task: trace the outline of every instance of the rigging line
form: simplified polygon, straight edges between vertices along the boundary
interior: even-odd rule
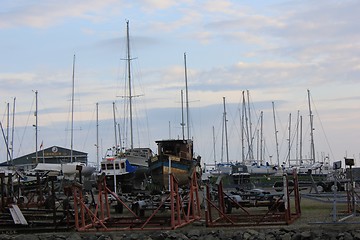
[[[22,146],[23,141],[26,133],[29,122],[30,116],[31,116],[33,111],[32,110],[34,106],[35,101],[35,97],[34,97],[32,102],[30,110],[28,115],[27,122],[26,120],[24,131],[20,141],[19,148],[17,154],[17,156],[19,156],[21,152],[21,149],[23,149]]]
[[[145,88],[141,81],[142,79],[142,73],[141,69],[142,69],[139,63],[141,61],[133,61],[133,65],[137,65],[131,69],[135,70],[135,76],[139,76],[135,78],[135,83],[132,85],[133,89],[134,97],[137,96],[145,96],[144,91],[145,93]],[[141,102],[141,106],[143,106],[144,107],[140,109],[144,112],[145,118],[143,119],[147,122],[146,123],[142,125],[146,125],[145,130],[146,130],[144,136],[147,135],[147,144],[150,148],[150,136],[151,134],[149,124],[148,114],[146,101],[141,98],[139,98],[138,102]],[[132,105],[135,105],[137,116],[141,116],[139,114],[139,108],[136,106],[139,106],[139,103],[135,104]],[[136,87],[134,86],[138,86],[140,89],[141,94],[136,94]],[[138,123],[138,124],[142,124],[141,123],[137,117]],[[139,141],[143,138],[138,137],[138,141]],[[138,142],[139,146],[141,146],[140,144],[142,143]],[[134,48],[135,47],[131,48],[134,49]],[[135,49],[136,51],[136,46]]]
[[[92,115],[89,122],[87,130],[85,137],[83,146],[82,150],[84,151],[86,146],[87,141],[89,136],[90,130],[94,122],[96,114],[96,108],[92,111]]]
[[[262,117],[259,117],[256,125],[254,129],[253,135],[251,137],[251,143],[250,143],[252,147],[255,139],[256,133],[256,129],[257,131],[260,124],[261,118]]]
[[[3,117],[1,120],[2,123],[6,117],[7,113],[7,109],[5,106],[4,110]],[[5,101],[5,103],[6,103],[6,102]]]
[[[318,119],[320,123],[321,128],[323,132],[326,142],[331,153],[332,158],[334,159],[334,155],[331,148],[330,144],[328,140],[328,138],[324,129],[322,122],[320,118],[315,104],[312,97],[311,96],[312,105],[315,109],[316,114]]]
[[[293,130],[295,129],[295,130],[295,131],[291,131],[291,132],[295,132],[295,133],[293,133],[291,137],[291,139],[289,139],[290,143],[290,148],[291,150],[295,141],[296,136],[296,123],[295,126],[293,126],[294,129],[290,129]],[[290,159],[289,155],[291,152],[289,153],[288,151],[287,154],[286,159],[293,160],[291,159]]]
[[[46,120],[47,120],[51,123],[49,124],[53,127],[50,129],[55,129],[56,131],[56,133],[55,133],[58,138],[61,136],[63,132],[59,130],[59,129],[55,123],[55,122],[52,117],[51,114],[49,114],[46,116]],[[46,104],[42,99],[42,95],[40,94],[38,94],[38,102],[40,102],[42,107],[43,106],[45,107],[42,109],[49,109],[46,105]]]
[[[279,146],[278,144],[279,153],[281,153],[284,145],[283,145],[285,141],[284,140],[287,136],[286,131],[283,130],[287,127],[284,127],[282,123],[281,118],[280,118],[276,108],[275,107],[275,111],[276,121],[279,122],[278,127],[280,124],[280,130],[282,130],[281,140]],[[280,132],[278,129],[278,133]],[[279,157],[280,159],[280,156]]]
[[[260,117],[259,116],[257,113],[254,102],[252,99],[252,95],[249,94],[250,101],[251,105],[250,103],[252,110],[252,111],[255,115],[256,118]]]
[[[215,145],[221,147],[221,144],[219,144],[219,141],[221,141],[221,138],[219,137],[222,133],[222,127],[223,117],[219,118],[214,118],[217,119],[217,124],[213,125],[216,126],[218,126],[215,134]],[[210,156],[206,159],[214,159],[213,153],[213,149],[212,149],[209,154]],[[215,112],[219,113],[223,110],[221,110],[221,105],[218,105],[217,103],[217,110]],[[218,159],[220,159],[218,156],[219,155],[219,151],[216,151],[216,154],[217,156],[215,156],[217,160],[217,162],[222,162]],[[212,134],[210,138],[209,136],[209,139],[213,139]],[[218,117],[221,114],[217,114]],[[211,146],[213,143],[212,141]]]

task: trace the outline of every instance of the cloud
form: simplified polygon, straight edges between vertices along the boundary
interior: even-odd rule
[[[138,3],[141,7],[142,11],[151,13],[155,11],[163,10],[178,6],[179,5],[180,5],[179,1],[173,0],[142,0],[144,1],[139,1],[139,3]]]
[[[95,22],[102,21],[107,18],[121,5],[121,2],[113,0],[107,0],[101,1],[91,0],[69,1],[71,0],[59,1],[45,1],[40,0],[14,7],[9,7],[7,10],[3,9],[3,12],[0,16],[0,28],[12,28],[22,26],[37,28],[48,28],[48,27],[60,24],[70,18],[76,18],[89,20]]]

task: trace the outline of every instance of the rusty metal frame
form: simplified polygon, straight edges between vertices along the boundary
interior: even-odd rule
[[[159,205],[148,218],[137,215],[131,208],[106,186],[106,182],[104,177],[99,178],[98,183],[98,201],[96,205],[93,209],[85,204],[81,184],[73,184],[72,188],[74,200],[74,207],[75,227],[77,231],[111,231],[134,230],[171,230],[179,228],[191,223],[201,218],[200,206],[196,173],[194,172],[192,177],[189,181],[189,193],[184,197],[181,196],[178,184],[174,176],[170,174],[170,190],[167,196],[163,199]],[[126,208],[128,212],[127,216],[117,217],[119,216],[111,216],[110,204],[108,198],[111,194],[122,206]],[[170,214],[167,215],[160,211],[170,199]],[[186,207],[183,206],[187,203]]]
[[[289,189],[289,180],[287,175],[284,175],[283,182],[284,180],[284,193],[283,197],[278,199],[268,210],[265,214],[252,214],[247,208],[242,206],[231,198],[224,192],[221,180],[218,184],[218,202],[212,201],[210,193],[210,186],[206,185],[205,208],[205,218],[207,227],[234,227],[264,225],[287,225],[292,223],[301,216],[300,199],[297,174],[294,172],[293,177],[294,185],[293,189]],[[226,213],[225,200],[225,196],[229,200],[241,210],[241,213],[232,214]],[[274,212],[273,210],[277,208],[280,204],[284,204],[285,208],[285,212]],[[292,191],[294,194],[292,202],[290,199],[290,195]],[[291,204],[294,204],[294,213],[291,212]],[[214,216],[216,212],[218,216]]]

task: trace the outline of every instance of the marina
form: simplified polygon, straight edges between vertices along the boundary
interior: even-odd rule
[[[25,239],[36,240],[92,240],[227,239],[300,239],[360,239],[360,160],[359,140],[360,124],[359,98],[360,55],[358,22],[360,4],[354,0],[310,2],[278,0],[274,2],[260,1],[110,1],[79,1],[71,2],[38,0],[34,2],[4,0],[0,13],[0,82],[1,86],[0,151],[0,239],[13,240]]]

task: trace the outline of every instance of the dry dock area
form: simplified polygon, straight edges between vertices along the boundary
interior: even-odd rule
[[[281,193],[272,190],[241,193],[227,191],[221,188],[221,181],[214,186],[204,185],[199,187],[195,174],[190,181],[187,189],[179,188],[176,183],[176,179],[172,179],[170,191],[149,195],[138,193],[132,196],[115,194],[109,190],[101,179],[97,180],[97,185],[89,191],[85,184],[75,181],[63,186],[64,192],[57,193],[53,179],[49,178],[46,185],[42,183],[26,194],[27,200],[8,195],[7,184],[2,184],[3,193],[1,199],[2,212],[0,222],[0,231],[6,235],[16,236],[20,234],[34,234],[59,232],[67,236],[76,232],[82,236],[90,236],[85,232],[96,232],[93,236],[129,236],[133,234],[159,233],[168,234],[189,234],[205,236],[210,232],[212,235],[222,232],[230,234],[235,229],[243,234],[250,229],[260,232],[267,231],[279,232],[282,228],[282,234],[289,232],[296,234],[295,229],[306,229],[310,231],[322,229],[345,229],[349,231],[357,227],[360,223],[360,219],[358,215],[357,191],[351,192],[324,193],[320,194],[309,193],[308,189],[298,190],[296,182],[296,176],[290,178],[296,183],[293,187],[286,184],[289,179],[284,179],[286,189]],[[35,191],[36,194],[29,194]]]

